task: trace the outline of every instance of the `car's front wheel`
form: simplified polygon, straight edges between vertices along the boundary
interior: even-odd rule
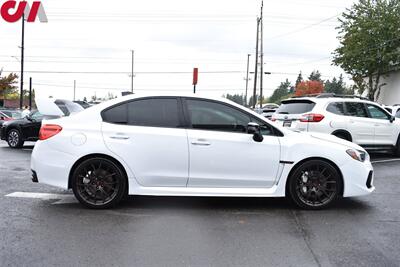
[[[72,188],[76,198],[78,199],[80,203],[87,207],[95,209],[103,209],[112,207],[119,203],[123,197],[127,194],[127,180],[125,175],[119,166],[109,159],[101,158],[91,158],[80,163],[74,171],[72,177]]]
[[[8,132],[7,137],[7,142],[9,146],[9,147],[14,148],[20,148],[23,146],[24,142],[23,138],[19,130],[15,129],[12,129]]]
[[[342,180],[340,174],[332,164],[322,160],[311,160],[303,163],[295,169],[291,176],[289,177],[288,192],[292,200],[298,207],[306,209],[320,209],[325,208],[334,202],[340,195],[342,187]]]

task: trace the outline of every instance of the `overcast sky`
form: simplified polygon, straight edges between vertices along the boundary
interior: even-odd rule
[[[197,66],[200,71],[198,90],[217,97],[227,93],[244,93],[247,58],[247,54],[251,54],[250,69],[254,71],[256,31],[256,20],[260,10],[261,0],[155,0],[151,1],[127,0],[114,1],[88,0],[43,0],[43,4],[49,19],[48,23],[26,23],[26,44],[25,84],[32,76],[37,95],[73,99],[73,81],[77,80],[77,100],[95,95],[102,97],[111,92],[115,95],[122,91],[130,90],[131,49],[135,50],[135,67],[134,90],[138,92],[153,91],[192,91],[192,69]],[[342,69],[331,66],[331,53],[337,46],[337,16],[353,3],[349,0],[264,0],[264,36],[265,70],[273,74],[265,76],[265,94],[270,95],[280,82],[287,78],[294,83],[300,69],[306,77],[314,69],[321,70],[324,80],[342,74]],[[21,22],[10,24],[0,20],[0,66],[6,71],[19,71],[21,32]],[[56,72],[62,73],[29,73],[29,71]],[[85,72],[81,73],[68,73],[64,72]]]

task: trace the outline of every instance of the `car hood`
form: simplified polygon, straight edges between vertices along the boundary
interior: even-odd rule
[[[316,139],[327,142],[332,143],[343,146],[349,148],[366,152],[363,148],[356,144],[339,138],[333,135],[325,134],[321,133],[309,132],[295,132],[293,133],[302,134],[308,136],[309,138]]]

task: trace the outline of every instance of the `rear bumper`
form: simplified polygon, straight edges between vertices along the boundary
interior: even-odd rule
[[[44,141],[38,141],[36,144],[31,157],[31,168],[34,174],[34,178],[31,180],[37,180],[37,182],[46,184],[58,187],[64,189],[68,189],[69,171],[73,164],[75,159],[72,155],[59,151],[52,149],[45,148],[49,145]]]

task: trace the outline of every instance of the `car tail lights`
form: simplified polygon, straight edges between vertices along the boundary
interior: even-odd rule
[[[301,119],[299,120],[302,122],[319,122],[323,120],[324,119],[324,115],[320,114],[316,114],[312,113],[311,114],[307,114],[303,115]]]
[[[46,140],[56,135],[61,132],[62,128],[62,127],[58,125],[46,124],[42,126],[39,133],[39,140]]]

